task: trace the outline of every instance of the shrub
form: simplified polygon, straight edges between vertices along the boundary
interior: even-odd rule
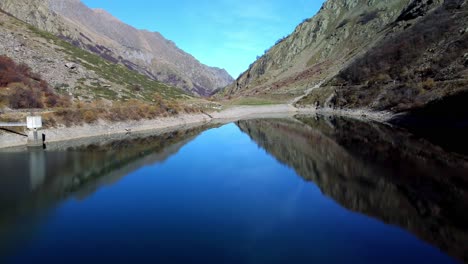
[[[45,80],[40,80],[39,82],[39,86],[41,89],[41,90],[45,92],[46,91],[50,90],[49,85]]]
[[[92,123],[96,121],[98,119],[97,115],[94,111],[88,110],[83,113],[83,118],[84,122],[88,123]]]
[[[275,45],[277,45],[286,40],[289,36],[283,36],[282,38],[278,39],[275,43]],[[266,53],[269,51],[267,50],[266,49],[264,53]]]
[[[377,84],[384,84],[392,80],[390,76],[387,74],[383,73],[379,73],[378,75],[370,80],[370,83]]]
[[[0,56],[0,87],[9,87],[13,90],[8,96],[10,106],[13,108],[43,108],[44,104],[48,107],[66,106],[70,105],[70,99],[65,97],[61,97],[54,92],[46,81],[41,79],[40,75],[32,72],[31,68],[25,64],[16,64],[11,58],[4,56]]]
[[[56,115],[60,118],[62,122],[60,122],[66,125],[66,126],[70,126],[78,124],[81,124],[83,120],[82,117],[81,113],[79,111],[68,109],[63,109],[56,111]]]
[[[53,107],[57,106],[58,102],[58,96],[57,96],[53,94],[49,94],[46,96],[45,103],[47,107]]]
[[[53,114],[44,114],[42,115],[43,125],[45,127],[55,127],[57,126],[57,122]]]
[[[60,96],[58,99],[58,101],[56,105],[56,107],[61,107],[65,108],[66,107],[70,107],[72,104],[71,98],[68,96]]]
[[[43,108],[44,106],[41,100],[41,94],[38,92],[26,87],[22,84],[17,84],[12,87],[13,91],[10,95],[9,98],[10,107],[15,109],[34,108]]]
[[[17,67],[15,63],[9,58],[5,56],[0,56],[0,87],[7,87],[10,83],[21,82],[23,78],[17,71]]]
[[[435,86],[435,81],[431,78],[426,79],[422,84],[422,87],[427,90],[432,90]]]
[[[385,39],[362,57],[355,61],[346,69],[342,71],[334,81],[335,84],[341,83],[350,84],[362,84],[369,80],[375,78],[380,74],[387,74],[393,79],[401,81],[414,81],[421,82],[417,79],[421,77],[424,79],[431,78],[435,80],[442,80],[450,75],[454,75],[450,69],[459,69],[452,67],[460,56],[464,52],[468,49],[468,37],[466,34],[459,37],[454,37],[459,35],[457,31],[462,20],[457,21],[446,11],[440,10],[440,14],[435,13],[426,17],[413,27],[401,33]],[[438,45],[439,53],[431,55],[430,65],[421,73],[416,72],[417,66],[425,52],[435,47],[434,44]],[[362,14],[360,20],[361,24],[373,17],[373,14]],[[446,39],[458,39],[458,40],[445,43]]]
[[[142,89],[141,85],[136,84],[131,86],[131,90],[135,92],[139,92],[143,90]]]
[[[167,108],[168,113],[173,114],[178,114],[181,110],[181,109],[178,103],[173,101],[169,102],[168,101]]]

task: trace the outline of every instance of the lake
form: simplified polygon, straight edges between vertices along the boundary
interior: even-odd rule
[[[0,152],[0,263],[325,263],[455,263],[468,262],[468,158],[462,154],[447,150],[403,130],[383,125],[327,116],[295,116],[294,118],[246,120],[224,125],[211,125],[158,134],[135,134],[64,144],[49,144],[46,150],[9,150]]]

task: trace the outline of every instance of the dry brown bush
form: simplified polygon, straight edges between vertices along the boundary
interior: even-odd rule
[[[43,108],[44,106],[53,107],[65,106],[69,105],[69,98],[59,96],[52,90],[47,82],[41,78],[39,74],[32,72],[31,68],[24,64],[16,64],[11,58],[4,56],[0,56],[0,87],[9,87],[12,91],[7,95],[9,102],[11,108]]]
[[[96,112],[95,112],[91,110],[85,110],[83,114],[83,121],[86,123],[92,123],[96,121],[97,121],[98,118]]]
[[[83,119],[79,111],[71,109],[61,109],[55,112],[60,121],[58,121],[68,127],[74,125],[78,125],[83,123]]]
[[[435,86],[435,81],[431,78],[426,79],[422,84],[422,87],[427,90],[432,90]]]
[[[11,86],[12,91],[9,97],[9,101],[10,107],[15,109],[34,108],[43,108],[44,106],[41,101],[41,97],[42,97],[41,93],[28,87],[21,83],[16,83]]]

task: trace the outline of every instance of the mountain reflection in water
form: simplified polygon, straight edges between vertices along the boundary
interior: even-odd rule
[[[71,196],[83,199],[104,186],[113,184],[142,166],[162,162],[174,154],[208,127],[200,127],[193,129],[183,130],[148,136],[135,135],[107,139],[93,139],[85,145],[59,145],[50,144],[46,152],[41,149],[28,151],[0,152],[0,167],[5,174],[0,179],[0,250],[11,250],[24,236],[27,241],[30,232],[45,214],[57,204]]]
[[[431,260],[452,263],[452,259],[421,240],[425,241],[457,259],[467,262],[468,225],[468,159],[464,156],[451,153],[401,130],[382,125],[332,117],[298,116],[288,119],[262,119],[241,121],[211,130],[209,126],[153,135],[134,135],[46,146],[48,150],[0,152],[0,257],[21,261],[36,259],[37,254],[43,254],[39,260],[61,263],[70,254],[78,253],[75,263],[99,262],[101,257],[111,260],[161,260],[176,259],[183,263],[283,263],[287,260],[297,263],[331,260],[369,263],[398,261]],[[386,225],[381,222],[400,227],[415,235],[418,239],[400,229]],[[117,254],[113,243],[121,246]]]
[[[314,182],[324,194],[330,197],[348,209],[374,217],[386,223],[403,227],[420,238],[438,247],[443,251],[461,260],[468,261],[468,158],[459,155],[447,153],[440,148],[405,132],[382,125],[332,117],[311,116],[296,116],[294,120],[250,120],[237,122],[238,127],[280,162],[293,168],[304,180]]]

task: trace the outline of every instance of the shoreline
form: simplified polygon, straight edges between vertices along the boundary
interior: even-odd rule
[[[305,108],[299,108],[299,113],[313,113],[325,115],[330,115],[347,117],[356,119],[364,121],[372,121],[382,123],[386,123],[394,117],[397,115],[395,113],[382,111],[378,112],[374,111],[371,111],[367,109],[341,109],[343,110],[328,108],[315,109]]]
[[[210,121],[209,117],[203,114],[185,114],[180,116],[157,118],[149,120],[114,122],[107,122],[100,120],[95,123],[69,127],[61,127],[42,129],[38,133],[47,135],[45,143],[55,143],[60,142],[80,140],[88,138],[116,135],[121,135],[150,131],[158,132],[161,131],[182,128],[185,126],[193,126],[206,124]],[[0,135],[0,149],[4,149],[17,147],[26,146],[28,138],[8,133]]]
[[[319,109],[311,108],[297,108],[288,104],[280,104],[276,105],[254,106],[235,106],[218,112],[195,114],[185,114],[172,117],[164,117],[147,120],[133,121],[113,122],[99,121],[95,123],[78,126],[41,129],[39,133],[46,135],[46,143],[52,143],[81,140],[88,138],[116,135],[121,135],[145,132],[151,132],[158,133],[164,131],[169,131],[183,128],[187,126],[191,127],[210,123],[223,124],[234,122],[242,119],[263,118],[273,118],[290,117],[296,114],[318,114],[343,116],[368,121],[374,121],[384,123],[394,116],[393,114],[384,112],[372,112],[364,109],[352,110]],[[5,149],[26,146],[27,138],[17,135],[6,133],[0,134],[0,149]]]

